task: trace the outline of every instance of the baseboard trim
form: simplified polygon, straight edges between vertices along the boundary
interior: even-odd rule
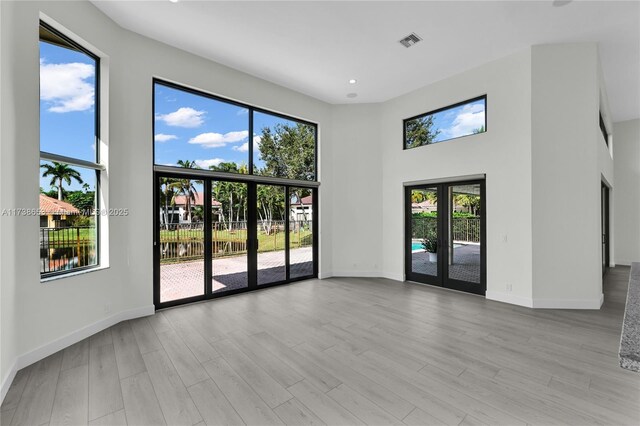
[[[540,309],[572,309],[599,310],[604,302],[604,294],[602,294],[596,299],[533,299],[533,308]]]
[[[0,392],[0,404],[3,402],[11,384],[13,381],[17,372],[16,364],[15,361],[3,379]]]
[[[622,260],[616,259],[615,261],[615,265],[626,266],[631,266],[631,263],[634,261],[626,260]]]
[[[120,322],[127,320],[146,316],[153,315],[155,311],[154,304],[142,307],[122,311],[100,320],[72,332],[17,357],[12,367],[3,381],[1,391],[2,391],[0,403],[4,398],[14,378],[17,371],[80,341]]]
[[[375,278],[380,278],[381,276],[380,272],[370,271],[333,271],[332,277],[352,277]]]
[[[515,305],[532,308],[534,304],[533,300],[530,298],[515,295],[507,293],[493,291],[487,290],[485,296],[486,299],[500,302]]]

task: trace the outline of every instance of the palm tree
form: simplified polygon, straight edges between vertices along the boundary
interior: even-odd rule
[[[171,203],[175,205],[175,200],[177,196],[181,195],[185,197],[186,210],[188,215],[189,222],[191,222],[191,209],[192,203],[196,203],[196,194],[197,192],[193,181],[189,179],[178,179],[167,185],[174,191]]]
[[[70,186],[72,179],[76,180],[79,184],[83,184],[83,181],[79,172],[66,164],[56,162],[52,162],[52,164],[42,164],[41,167],[45,169],[41,177],[46,177],[51,176],[50,186],[54,186],[58,183],[57,187],[58,191],[58,200],[63,200],[63,182]]]
[[[187,213],[189,222],[191,222],[191,210],[192,202],[195,203],[197,191],[194,184],[202,184],[204,181],[194,181],[187,179],[180,179],[168,185],[175,191],[172,201],[174,205],[176,195],[184,195]],[[178,160],[177,165],[184,168],[196,169],[200,168],[195,161],[189,160]]]

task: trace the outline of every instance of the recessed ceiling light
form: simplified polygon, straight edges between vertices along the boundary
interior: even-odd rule
[[[350,79],[349,82],[350,84],[354,84],[358,82],[357,81],[356,79]]]
[[[345,96],[348,98],[356,98],[358,96],[357,93],[349,93]]]
[[[179,0],[169,0],[170,2],[175,3],[179,2]]]

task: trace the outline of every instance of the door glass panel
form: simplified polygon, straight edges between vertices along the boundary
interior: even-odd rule
[[[262,285],[286,280],[285,233],[285,187],[270,185],[257,185],[257,232],[258,242],[257,265],[257,284]]]
[[[160,178],[159,198],[160,254],[160,299],[162,303],[200,295],[204,295],[204,258],[203,185],[201,181],[182,179]]]
[[[411,190],[411,258],[412,272],[427,275],[438,276],[438,234],[437,187],[426,187]]]
[[[290,203],[289,226],[290,278],[297,278],[313,275],[313,197],[312,190],[307,188],[289,188]]]
[[[448,242],[448,275],[450,279],[474,283],[481,283],[481,217],[483,213],[481,209],[481,184],[468,184],[466,185],[449,185],[449,218],[448,229],[449,235]]]
[[[240,289],[248,286],[247,232],[247,184],[238,182],[212,181],[212,212],[211,216],[212,224],[212,292],[214,293]]]

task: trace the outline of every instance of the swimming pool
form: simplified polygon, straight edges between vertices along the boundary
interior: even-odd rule
[[[412,242],[411,250],[414,251],[423,251],[424,249],[422,246],[421,242]],[[454,248],[458,248],[464,246],[464,244],[462,244],[454,243]]]

